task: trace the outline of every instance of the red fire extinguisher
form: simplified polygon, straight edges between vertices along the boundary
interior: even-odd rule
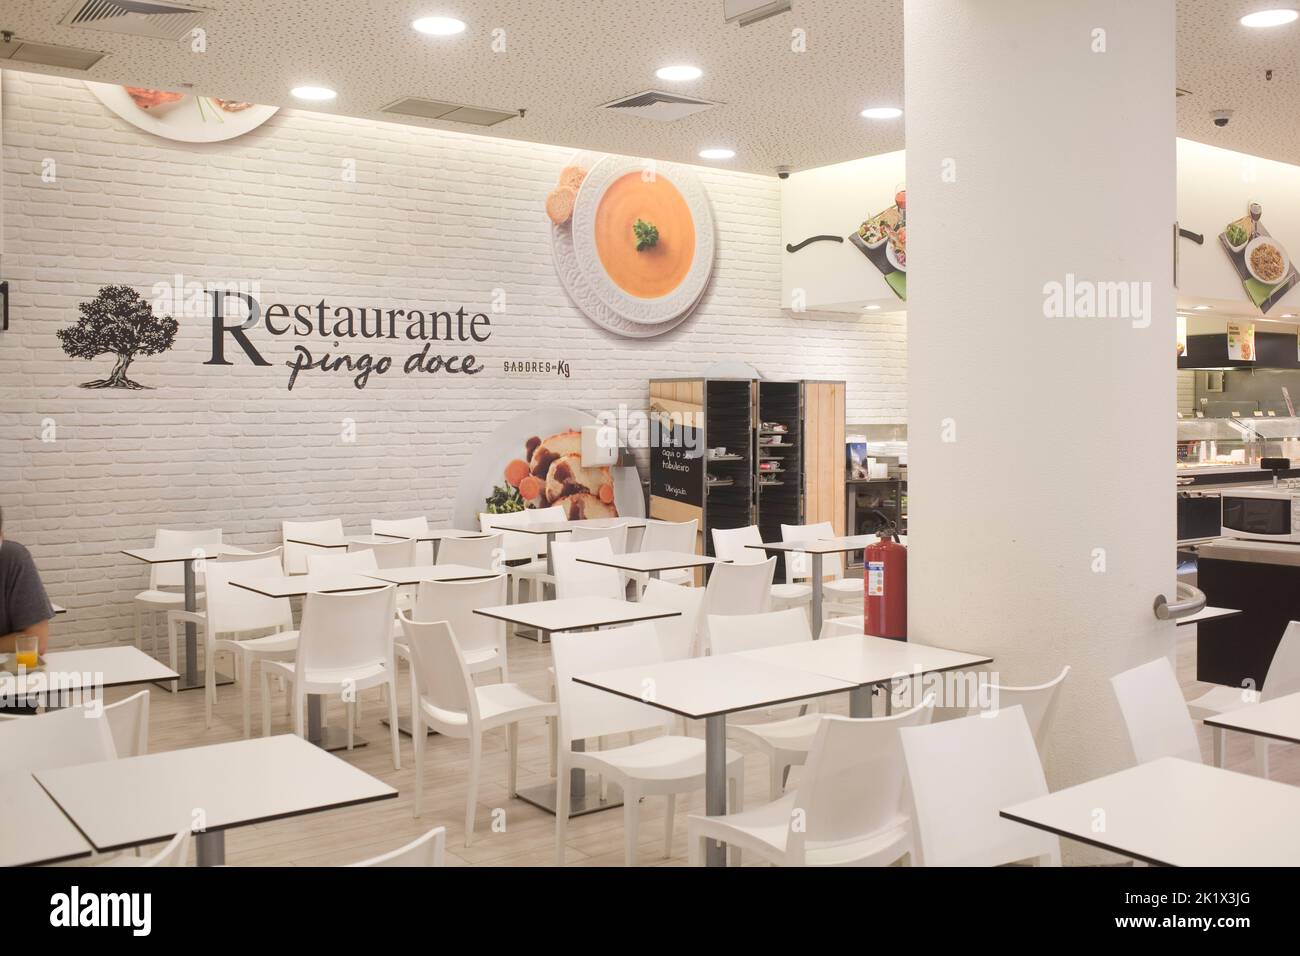
[[[896,529],[892,528],[880,534],[879,541],[864,548],[864,632],[869,635],[902,640],[907,639],[907,548],[899,542]]]

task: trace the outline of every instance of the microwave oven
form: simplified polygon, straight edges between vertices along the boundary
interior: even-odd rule
[[[1238,538],[1300,543],[1300,491],[1284,488],[1224,491],[1221,496],[1223,534]]]

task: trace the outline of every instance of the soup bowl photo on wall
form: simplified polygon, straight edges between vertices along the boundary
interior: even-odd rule
[[[703,298],[711,277],[716,244],[712,211],[706,191],[689,167],[581,152],[563,168],[557,185],[547,197],[546,210],[552,224],[552,247],[557,274],[574,304],[594,323],[618,335],[641,338],[658,336],[684,323]]]
[[[99,101],[114,113],[136,127],[152,134],[175,141],[196,143],[225,141],[242,135],[260,126],[278,111],[278,107],[261,105],[209,96],[86,81],[86,86]]]

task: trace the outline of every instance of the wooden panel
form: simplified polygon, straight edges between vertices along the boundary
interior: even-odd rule
[[[806,382],[805,387],[805,418],[804,427],[806,500],[805,523],[830,522],[838,535],[844,533],[846,516],[844,474],[845,388],[844,383],[828,382]]]
[[[682,522],[696,520],[702,523],[702,509],[693,505],[655,495],[650,495],[650,517],[673,522]]]

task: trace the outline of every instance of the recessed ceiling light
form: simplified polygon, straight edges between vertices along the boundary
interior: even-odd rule
[[[868,119],[883,120],[896,118],[902,115],[902,110],[896,107],[883,107],[870,107],[861,111],[861,116]]]
[[[292,95],[300,99],[315,101],[324,101],[334,99],[337,95],[335,91],[329,88],[314,86],[301,86],[291,90]]]
[[[1213,307],[1206,305],[1198,305],[1193,308],[1197,311],[1206,311],[1211,309]]]
[[[722,148],[710,148],[702,150],[698,154],[700,158],[711,160],[725,160],[733,158],[736,154],[733,150]]]
[[[412,27],[419,32],[430,35],[441,36],[450,36],[464,32],[466,25],[463,21],[451,17],[433,16],[420,18],[412,22]]]
[[[1239,22],[1244,26],[1255,28],[1265,28],[1283,25],[1293,22],[1300,16],[1300,12],[1293,9],[1271,9],[1251,13],[1241,17]]]
[[[662,80],[671,81],[689,81],[699,79],[702,75],[702,70],[698,67],[686,65],[675,65],[660,68],[656,72],[656,77]]]

